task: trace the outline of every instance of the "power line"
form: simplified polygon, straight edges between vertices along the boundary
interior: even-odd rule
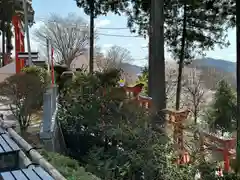
[[[136,35],[135,36],[133,35],[134,36],[128,35],[123,35],[115,34],[101,33],[95,33],[98,35],[102,36],[117,37],[133,38],[143,38],[142,36]],[[55,21],[50,21],[48,20],[46,21],[41,20],[39,21],[53,23],[58,23]],[[114,28],[96,28],[99,29],[116,29]],[[127,29],[125,28],[115,28],[120,30],[121,29]],[[70,24],[76,26],[78,25],[76,24]],[[78,26],[78,27],[80,30],[81,31],[80,27],[82,26]],[[83,27],[88,27],[83,25],[82,27],[85,28]]]
[[[123,29],[127,30],[130,28],[125,27],[110,27],[106,28],[102,27],[97,27],[98,29],[102,29],[105,30],[103,29],[108,30],[125,30]],[[52,23],[56,22],[58,21],[54,21],[46,20],[46,18],[43,18],[35,17],[35,19],[39,19],[37,21],[47,22]],[[73,24],[70,24],[75,26],[79,24],[76,24],[72,23]],[[83,27],[85,27],[84,24]]]

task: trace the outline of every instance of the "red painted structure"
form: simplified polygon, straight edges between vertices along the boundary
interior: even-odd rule
[[[189,153],[188,153],[184,147],[183,134],[183,121],[186,120],[190,111],[188,110],[182,110],[178,111],[167,109],[166,108],[165,112],[169,115],[168,122],[173,125],[173,137],[174,141],[177,146],[177,150],[179,153],[179,157],[177,161],[178,164],[182,164],[189,163],[190,161]],[[139,95],[141,92],[144,85],[142,84],[137,84],[136,86],[132,87],[126,87],[124,88],[127,94],[128,93],[133,93],[134,100],[137,100],[140,106],[145,108],[148,109],[151,107],[152,103],[152,99],[151,97],[143,96]]]
[[[14,27],[15,41],[15,61],[16,69],[16,73],[19,73],[21,70],[25,65],[24,59],[19,59],[18,57],[18,53],[20,52],[24,52],[24,34],[21,21],[21,17],[17,14],[12,17],[12,23]]]
[[[218,151],[222,153],[223,154],[224,164],[224,171],[228,172],[230,168],[230,158],[236,155],[235,154],[236,139],[234,138],[226,138],[220,137],[214,134],[204,133],[206,132],[201,132],[201,149],[208,149],[214,151]],[[181,164],[188,163],[190,162],[190,158],[188,152],[185,150],[183,140],[183,122],[187,117],[190,111],[188,110],[179,110],[179,111],[167,109],[163,110],[169,115],[168,122],[173,125],[173,137],[174,141],[177,146],[178,150],[180,150],[180,154],[178,159],[178,163]],[[141,106],[147,109],[151,107],[152,103],[152,98],[150,97],[143,96],[139,95],[144,85],[140,84],[133,87],[126,87],[124,88],[127,93],[133,93],[134,98],[139,104]],[[218,144],[217,146],[215,145],[215,146],[212,144]]]
[[[227,138],[219,136],[218,136],[215,134],[213,134],[205,132],[201,132],[201,145],[203,150],[205,149],[209,149],[209,150],[221,152],[223,156],[224,162],[224,171],[228,172],[230,168],[230,160],[231,156],[235,156],[235,152],[236,140],[235,138]]]
[[[144,84],[140,83],[132,87],[127,87],[125,86],[124,88],[127,94],[131,95],[132,94],[134,98],[137,98],[141,92],[144,86]]]
[[[51,48],[51,73],[52,85],[56,84],[55,83],[54,70],[54,50],[55,49]]]
[[[187,118],[190,112],[188,109],[184,110],[179,110],[165,109],[166,114],[168,114],[168,122],[173,125],[173,138],[174,142],[177,146],[177,151],[179,151],[179,153],[178,164],[182,164],[189,163],[190,161],[189,153],[187,151],[184,146],[183,134],[183,130],[184,128],[183,123]]]

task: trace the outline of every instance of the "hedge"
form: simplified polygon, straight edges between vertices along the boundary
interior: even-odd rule
[[[99,178],[94,175],[90,173],[85,171],[85,168],[81,167],[77,161],[66,156],[61,155],[57,153],[42,151],[41,152],[41,153],[46,160],[54,166],[67,180],[100,180],[100,178]]]

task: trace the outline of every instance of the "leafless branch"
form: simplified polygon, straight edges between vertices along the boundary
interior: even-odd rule
[[[132,61],[132,58],[129,51],[126,49],[122,47],[118,46],[112,46],[107,52],[105,56],[100,56],[98,57],[100,58],[96,59],[96,63],[99,68],[99,69],[104,70],[114,68],[121,68],[121,64],[126,62],[128,63]]]
[[[194,116],[194,120],[196,124],[197,123],[197,119],[201,108],[201,105],[204,104],[205,100],[205,98],[204,96],[206,92],[203,81],[201,80],[200,75],[195,68],[192,68],[190,74],[186,75],[188,76],[184,78],[184,85],[183,90],[186,95],[186,97],[191,108]]]
[[[42,47],[46,48],[46,39],[49,39],[51,44],[55,51],[56,57],[59,61],[61,61],[69,67],[72,61],[82,53],[85,51],[88,45],[89,39],[89,34],[87,24],[85,23],[83,19],[73,14],[69,14],[69,15],[65,17],[61,17],[57,15],[51,15],[49,19],[42,25],[37,29],[35,31],[35,37],[36,39]]]

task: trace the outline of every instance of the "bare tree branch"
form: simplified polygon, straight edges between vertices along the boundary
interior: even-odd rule
[[[99,68],[100,69],[104,71],[105,70],[113,68],[121,68],[122,63],[128,63],[132,61],[133,60],[129,51],[126,49],[122,47],[118,46],[112,46],[107,52],[105,56],[100,56],[97,60],[96,58],[96,63]]]
[[[201,109],[201,105],[203,105],[205,101],[205,97],[204,96],[206,92],[206,88],[204,87],[204,83],[200,77],[200,72],[197,72],[196,68],[192,68],[190,74],[187,75],[187,79],[185,76],[184,83],[183,92],[185,92],[187,100],[190,106],[188,107],[192,107],[192,111],[194,116],[194,120],[195,124],[197,123],[197,119],[199,115],[199,113]]]
[[[170,67],[169,65],[167,66],[166,67],[165,73],[166,79],[165,77],[166,81],[166,93],[168,101],[168,102],[173,101],[173,99],[175,96],[176,91],[176,87],[177,73],[176,68]]]
[[[57,15],[51,15],[49,19],[41,26],[37,29],[35,31],[35,36],[36,40],[40,43],[41,46],[46,48],[46,39],[49,39],[51,44],[55,51],[56,57],[59,62],[63,62],[65,64],[69,67],[70,67],[71,62],[82,53],[85,52],[89,42],[89,34],[87,24],[83,19],[73,14],[69,14],[69,15],[65,17],[61,17]]]

